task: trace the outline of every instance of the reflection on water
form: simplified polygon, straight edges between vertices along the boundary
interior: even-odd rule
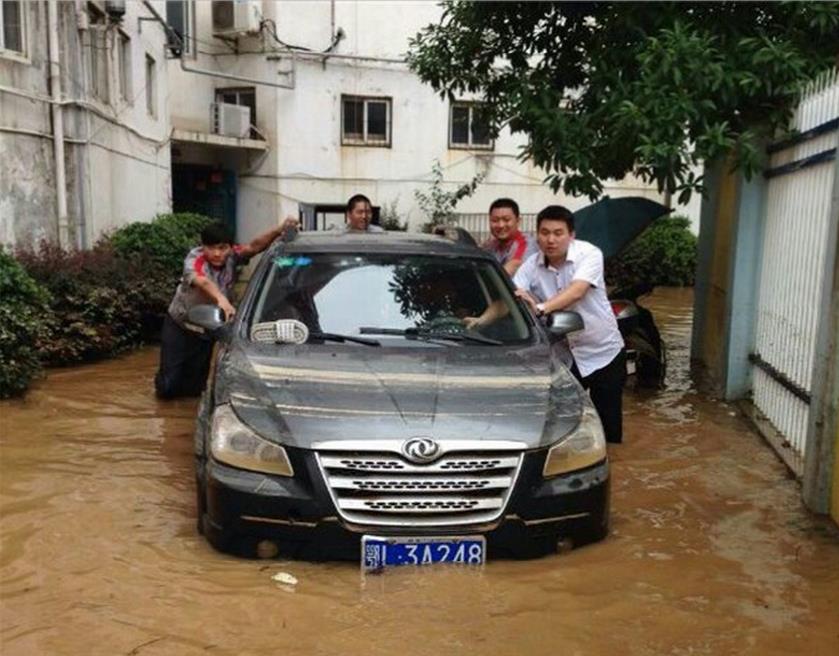
[[[191,439],[195,402],[156,402],[150,389],[157,351],[150,348],[115,361],[53,372],[22,401],[3,402],[0,450],[0,604],[0,652],[12,654],[446,654],[839,654],[839,539],[835,530],[803,511],[797,486],[730,405],[698,395],[688,368],[691,291],[662,289],[644,301],[654,312],[669,349],[667,388],[657,393],[627,392],[625,444],[613,446],[613,531],[604,542],[561,555],[526,562],[496,561],[479,570],[444,568],[363,577],[355,565],[241,560],[215,553],[195,532]],[[277,572],[291,573],[298,581],[294,586],[271,579]]]

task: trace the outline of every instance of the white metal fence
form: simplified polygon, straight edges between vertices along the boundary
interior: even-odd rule
[[[754,404],[782,436],[781,453],[800,477],[802,472],[806,443],[812,376],[821,294],[823,268],[830,246],[827,239],[829,225],[838,218],[830,215],[839,129],[839,73],[834,70],[811,83],[803,94],[792,125],[800,135],[770,147],[770,164],[766,172],[767,188],[762,258],[760,266],[755,349],[750,358],[754,365]]]

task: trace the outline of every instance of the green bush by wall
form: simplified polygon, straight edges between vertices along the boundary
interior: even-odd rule
[[[608,284],[621,288],[647,283],[657,286],[690,286],[694,285],[697,253],[697,239],[689,230],[690,220],[682,215],[659,219],[635,240],[624,252],[606,262],[606,279]]]
[[[112,356],[154,338],[181,274],[185,254],[200,242],[200,230],[213,219],[197,214],[168,214],[159,216],[149,223],[132,223],[99,240],[93,249],[85,251],[65,251],[55,245],[44,243],[37,249],[21,250],[16,253],[16,258],[28,275],[49,292],[47,326],[50,337],[40,341],[38,354],[42,362],[51,365],[66,365]]]
[[[41,371],[39,348],[48,341],[51,316],[49,305],[50,297],[47,291],[33,280],[13,257],[0,248],[0,398],[6,398],[23,394],[33,378],[39,375]]]
[[[159,264],[172,275],[180,276],[185,255],[192,248],[200,244],[200,231],[215,220],[203,215],[191,213],[160,214],[149,223],[131,223],[104,237],[99,242],[109,244],[117,254],[125,258],[138,258],[147,263]]]

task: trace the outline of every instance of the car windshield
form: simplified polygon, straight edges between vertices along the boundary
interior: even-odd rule
[[[284,254],[274,258],[259,295],[251,321],[251,326],[284,319],[295,319],[305,323],[310,333],[309,342],[325,340],[374,345],[415,343],[465,346],[507,344],[529,340],[531,335],[529,326],[495,263],[477,258],[412,255],[312,254]],[[501,303],[506,309],[504,316],[486,327],[468,328],[464,319],[480,315],[492,303]],[[362,336],[367,339],[341,339]]]

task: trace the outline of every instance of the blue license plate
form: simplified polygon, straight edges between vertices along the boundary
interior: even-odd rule
[[[386,567],[410,565],[418,566],[445,563],[472,565],[482,565],[486,558],[486,545],[484,536],[406,537],[385,537],[365,535],[362,539],[362,569],[367,570],[378,570]]]

